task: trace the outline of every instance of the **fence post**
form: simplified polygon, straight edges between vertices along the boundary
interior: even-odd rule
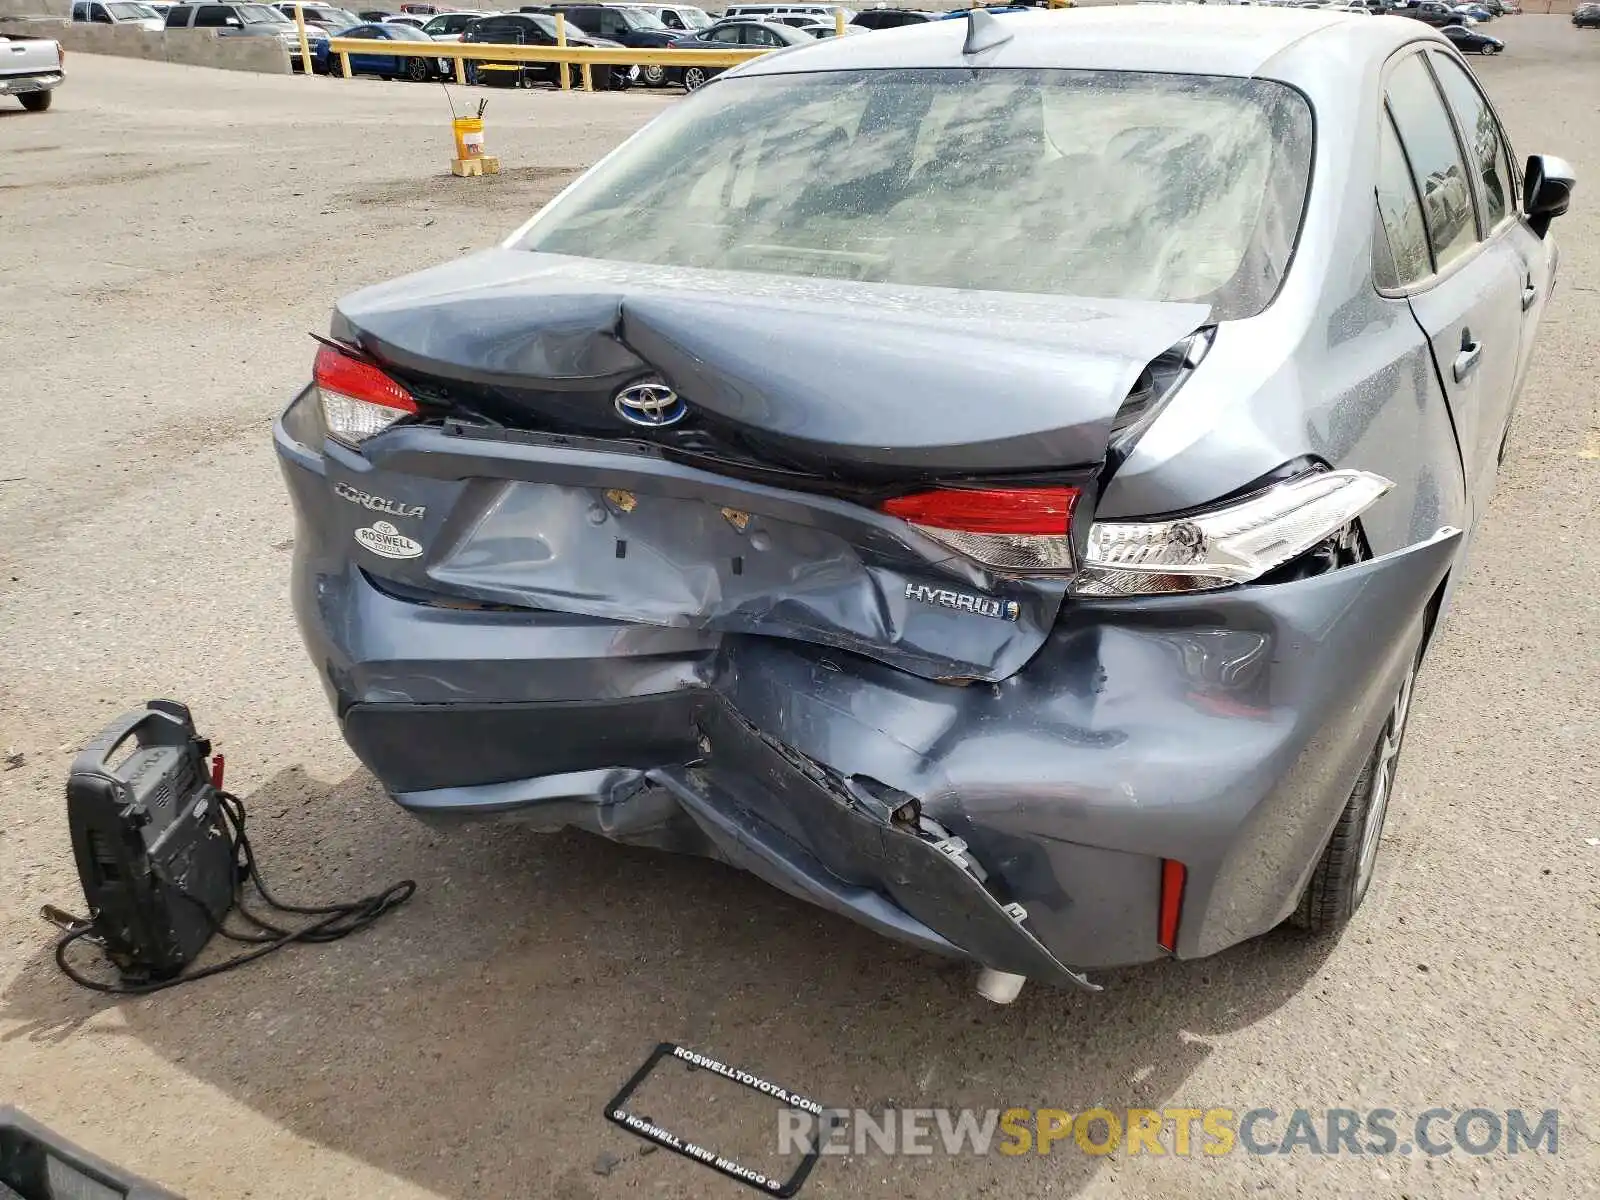
[[[843,10],[839,8],[834,8],[835,28],[835,35],[841,38],[845,36],[846,26],[846,20]]]
[[[348,79],[352,77],[352,72],[349,55],[348,51],[340,51],[339,55],[341,67],[341,74],[343,78]]]
[[[301,61],[304,74],[309,77],[313,72],[308,40],[302,5],[297,1],[294,6],[295,22],[297,26]]]
[[[561,11],[554,13],[556,29],[556,42],[558,47],[565,48],[567,44],[565,18]],[[564,91],[570,91],[569,63],[564,59],[558,62],[559,88]]]
[[[455,81],[459,84],[464,84],[467,82],[465,72],[465,58],[458,56],[454,60],[454,75]]]

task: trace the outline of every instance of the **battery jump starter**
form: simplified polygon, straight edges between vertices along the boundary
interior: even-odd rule
[[[173,700],[152,700],[142,709],[122,715],[81,751],[72,764],[67,786],[67,809],[73,850],[90,916],[79,919],[47,905],[43,915],[63,930],[54,955],[62,971],[81,986],[114,994],[148,993],[231,969],[294,942],[329,942],[358,931],[412,897],[416,883],[405,879],[378,893],[343,904],[294,906],[277,900],[263,883],[245,828],[245,809],[239,798],[222,789],[224,761],[196,731],[188,707]],[[70,964],[67,951],[79,939],[98,944],[121,976],[117,983],[94,979]],[[232,957],[186,972],[214,934],[253,947]],[[247,908],[243,888],[248,881],[269,909],[314,919],[289,929]],[[243,930],[224,923],[236,911]],[[116,755],[132,740],[134,747],[118,760]]]

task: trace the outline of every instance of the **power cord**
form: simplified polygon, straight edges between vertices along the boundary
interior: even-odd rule
[[[55,961],[62,972],[77,985],[100,993],[116,995],[146,995],[229,971],[294,943],[320,944],[336,941],[368,927],[383,915],[408,901],[416,891],[416,882],[404,879],[375,894],[340,904],[311,906],[292,905],[276,899],[260,875],[254,850],[245,831],[246,812],[242,801],[233,793],[217,790],[219,827],[230,838],[236,864],[243,866],[234,890],[234,908],[255,929],[241,932],[225,928],[226,914],[213,914],[204,903],[169,879],[162,881],[203,913],[214,933],[233,941],[252,945],[256,948],[226,960],[167,979],[138,983],[123,981],[108,983],[85,976],[67,961],[66,952],[74,942],[94,935],[94,919],[75,921],[55,944]],[[298,929],[285,928],[251,912],[244,904],[242,884],[248,877],[269,907],[279,912],[320,918]]]

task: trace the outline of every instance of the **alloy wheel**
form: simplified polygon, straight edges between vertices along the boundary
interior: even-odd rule
[[[1358,898],[1364,895],[1372,880],[1389,802],[1392,793],[1398,765],[1398,758],[1406,727],[1418,664],[1413,662],[1401,684],[1380,739],[1377,761],[1373,769],[1370,795],[1362,831],[1355,883],[1355,894]]]
[[[706,75],[704,69],[699,67],[689,67],[684,70],[683,79],[684,86],[687,91],[693,91],[704,85],[706,81]]]

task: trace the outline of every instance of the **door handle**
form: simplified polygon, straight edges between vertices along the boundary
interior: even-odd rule
[[[1530,281],[1525,284],[1521,294],[1521,303],[1522,311],[1526,312],[1534,303],[1539,293],[1538,287]]]
[[[1453,364],[1453,375],[1456,382],[1461,383],[1476,369],[1481,356],[1482,346],[1481,340],[1468,343],[1464,343],[1460,352],[1456,357]]]

